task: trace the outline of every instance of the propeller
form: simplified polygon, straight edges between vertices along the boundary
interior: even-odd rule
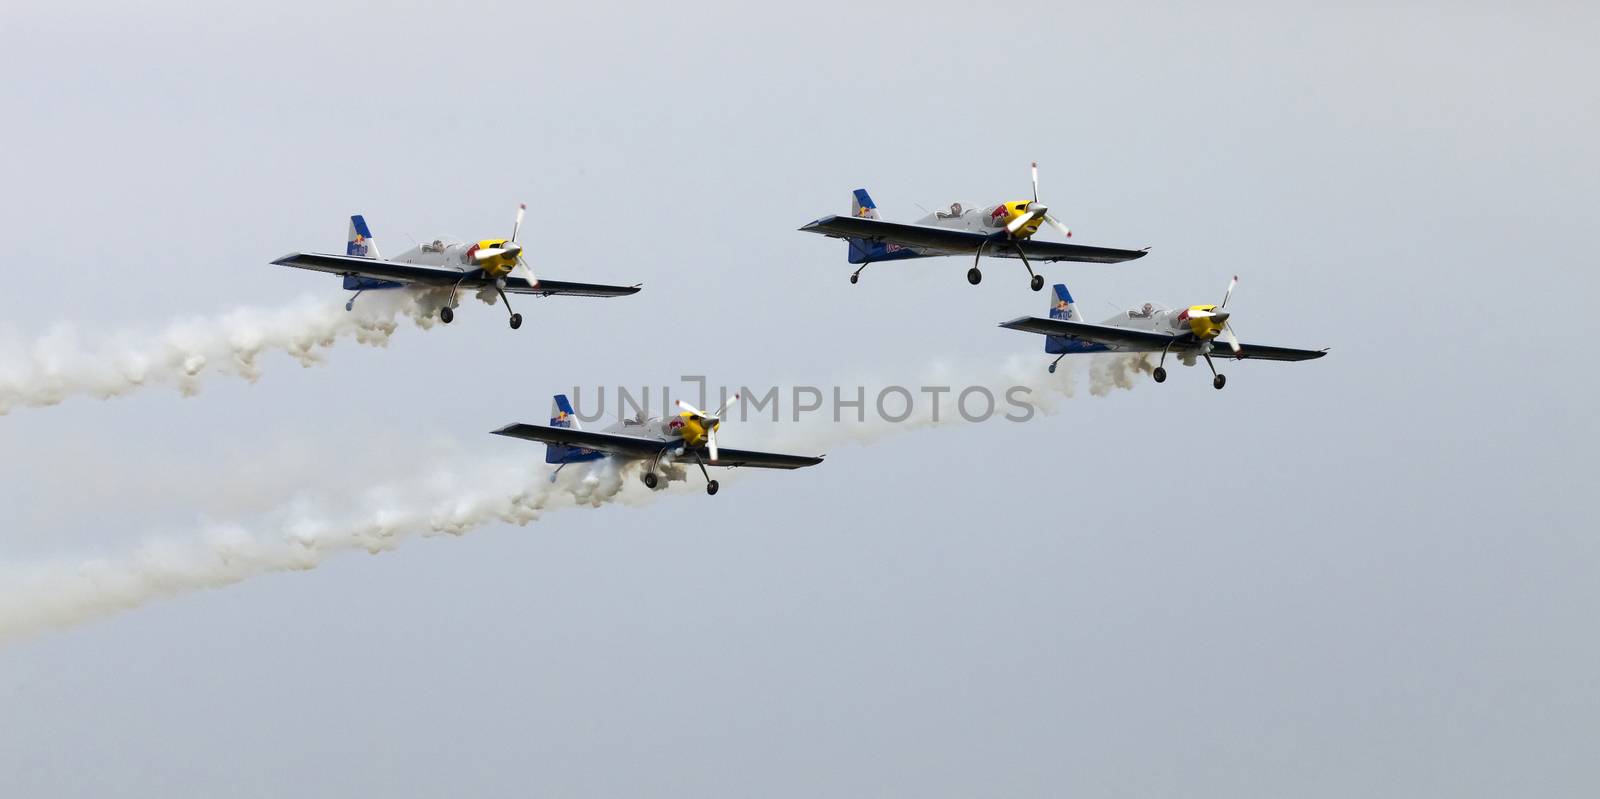
[[[523,247],[516,240],[525,217],[526,203],[519,205],[510,239],[498,247],[484,248],[473,251],[473,260],[480,264],[502,257],[514,258],[516,263],[510,272],[526,280],[532,286],[536,286],[538,281],[528,264],[522,257]]]
[[[1229,345],[1233,353],[1237,356],[1241,349],[1240,344],[1228,321],[1230,314],[1226,313],[1217,313],[1218,321],[1224,325],[1220,335]],[[1231,280],[1225,292],[1223,300],[1217,307],[1218,312],[1225,307],[1238,282],[1238,278],[1235,274]]]
[[[1006,226],[1007,233],[1014,234],[1036,218],[1042,217],[1044,221],[1068,239],[1072,236],[1071,230],[1062,222],[1048,213],[1048,206],[1040,202],[1038,186],[1038,171],[1037,162],[1033,162],[1031,166],[1031,173],[1033,192],[1033,201],[1025,208],[1023,213],[1012,220]]]
[[[721,421],[721,414],[733,403],[739,399],[739,394],[735,393],[714,413],[707,413],[686,402],[677,399],[676,404],[681,408],[701,420],[706,431],[707,439],[706,443],[712,463],[717,463],[719,456],[716,433]]]

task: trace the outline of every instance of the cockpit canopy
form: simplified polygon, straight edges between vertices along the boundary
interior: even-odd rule
[[[1147,319],[1164,312],[1168,309],[1158,304],[1146,302],[1132,307],[1126,312],[1128,319]]]

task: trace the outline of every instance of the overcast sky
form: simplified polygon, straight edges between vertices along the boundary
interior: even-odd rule
[[[843,243],[794,231],[869,186],[885,219],[913,220],[935,206],[1027,197],[1029,160],[1039,161],[1043,197],[1084,244],[1154,249],[1136,263],[1048,265],[1093,319],[1135,302],[1211,303],[1238,273],[1231,309],[1243,340],[1333,350],[1314,363],[1237,363],[1219,393],[1202,366],[1104,396],[1077,395],[1027,424],[944,425],[850,446],[833,434],[728,425],[724,444],[751,447],[814,435],[828,461],[801,472],[739,475],[713,500],[693,483],[648,503],[554,512],[526,527],[498,524],[173,599],[6,645],[0,656],[0,794],[7,796],[1061,796],[1593,796],[1600,787],[1600,547],[1591,516],[1597,429],[1587,342],[1596,289],[1600,108],[1594,5],[1416,5],[1359,12],[1265,4],[1130,9],[1118,4],[491,5],[274,3],[254,6],[5,3],[0,212],[9,293],[0,338],[28,342],[63,322],[88,341],[245,307],[273,309],[309,296],[342,302],[337,278],[268,265],[289,250],[341,251],[348,214],[363,212],[387,252],[424,238],[505,236],[517,201],[530,205],[524,240],[541,277],[645,284],[632,298],[522,300],[515,333],[499,309],[466,302],[449,328],[401,328],[383,350],[342,342],[314,369],[268,354],[258,383],[218,376],[190,399],[166,388],[0,415],[0,562],[125,556],[154,535],[185,541],[216,521],[250,522],[301,502],[339,510],[342,497],[447,464],[543,455],[538,447],[485,434],[510,421],[543,421],[551,392],[577,385],[664,385],[692,373],[735,386],[914,378],[939,363],[978,365],[1042,353],[1042,340],[994,326],[1046,306],[1015,262],[993,261],[973,288],[960,258],[874,266],[852,287]]]

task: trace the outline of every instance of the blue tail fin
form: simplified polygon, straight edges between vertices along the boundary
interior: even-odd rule
[[[848,262],[852,264],[862,264],[917,256],[916,252],[898,245],[879,242],[870,242],[864,239],[854,238],[848,240]],[[876,206],[865,188],[859,188],[853,191],[852,202],[852,217],[878,220],[879,216]]]
[[[1051,319],[1076,322],[1085,321],[1065,284],[1054,284],[1048,314]],[[1057,355],[1068,353],[1105,352],[1108,348],[1104,345],[1061,336],[1045,336],[1045,353]]]
[[[362,215],[352,215],[350,219],[347,237],[346,255],[354,257],[382,260],[382,256],[367,224]],[[403,287],[401,283],[356,275],[344,275],[343,286],[346,290],[357,291],[398,288]]]
[[[352,215],[350,219],[347,241],[346,255],[357,257],[381,259],[376,243],[362,215]]]
[[[559,464],[596,460],[605,456],[603,452],[556,444],[547,444],[546,463]],[[549,425],[556,428],[581,429],[581,425],[567,396],[563,394],[558,394],[553,397]]]
[[[1053,293],[1049,310],[1049,318],[1067,321],[1082,321],[1082,317],[1077,311],[1072,297],[1067,287],[1063,284],[1054,284]]]

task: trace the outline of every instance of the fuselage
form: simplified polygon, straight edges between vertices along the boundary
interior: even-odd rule
[[[951,203],[947,209],[932,213],[918,220],[917,224],[951,228],[981,233],[988,235],[1004,232],[1007,225],[1015,219],[1024,215],[1032,203],[1026,200],[1021,200],[980,207],[959,203]],[[1029,238],[1036,233],[1044,221],[1042,212],[1009,235],[1013,238],[1024,239]]]
[[[437,239],[409,249],[394,258],[396,262],[436,267],[455,267],[468,271],[481,268],[485,276],[494,279],[504,278],[517,264],[516,254],[510,253],[480,260],[476,256],[480,250],[500,249],[505,247],[507,239],[491,239],[468,243],[455,242],[449,243]]]

